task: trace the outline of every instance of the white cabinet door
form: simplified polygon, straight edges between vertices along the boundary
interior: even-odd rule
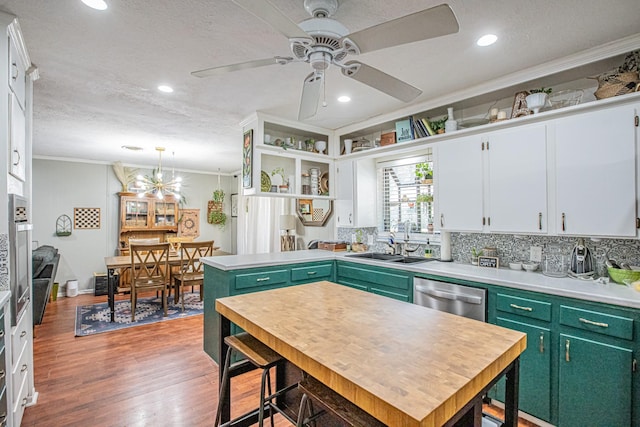
[[[338,227],[376,227],[376,172],[374,159],[363,159],[361,160],[345,160],[336,162],[337,176],[336,222]]]
[[[10,152],[9,159],[10,163],[9,168],[10,174],[24,182],[25,179],[26,147],[26,129],[25,114],[19,104],[15,95],[9,94],[10,110]]]
[[[635,173],[636,153],[634,118],[636,113],[633,106],[621,106],[560,119],[555,122],[555,132],[557,227],[557,234],[631,237],[636,236],[636,177]]]
[[[546,129],[544,125],[534,125],[491,133],[487,136],[488,146],[487,153],[488,183],[485,187],[488,194],[488,200],[485,212],[488,230],[494,232],[531,233],[547,233],[547,179],[546,156]]]
[[[433,224],[442,230],[461,231],[482,231],[483,209],[483,168],[481,140],[479,136],[471,136],[454,140],[441,142],[436,147],[436,161],[434,165],[436,192],[436,202],[437,216]]]
[[[9,57],[9,86],[18,99],[19,103],[23,109],[25,108],[26,88],[26,67],[21,58],[13,37],[9,37],[9,44],[10,48]]]

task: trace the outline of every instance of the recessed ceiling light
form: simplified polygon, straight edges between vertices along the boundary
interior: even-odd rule
[[[103,0],[81,0],[84,4],[94,9],[99,10],[106,10],[108,6],[106,2]]]
[[[120,147],[127,150],[136,151],[142,151],[143,149],[142,147],[136,146],[135,146],[124,145]]]
[[[161,90],[159,91],[167,93],[171,93],[174,91],[172,87],[165,85],[160,85],[159,87],[158,85],[158,90]]]
[[[497,36],[493,34],[486,34],[478,39],[477,41],[477,45],[482,47],[491,45],[497,41]]]
[[[344,95],[337,98],[338,101],[344,103],[348,102],[352,99],[348,96]]]

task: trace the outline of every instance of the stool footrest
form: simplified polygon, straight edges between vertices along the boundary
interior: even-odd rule
[[[317,402],[328,411],[339,418],[350,426],[367,427],[385,427],[385,424],[381,422],[371,415],[314,378],[308,376],[299,383],[299,388],[301,392],[307,394],[307,396]]]

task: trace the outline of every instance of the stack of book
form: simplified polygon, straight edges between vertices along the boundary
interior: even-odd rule
[[[421,119],[411,116],[407,119],[396,122],[396,138],[398,143],[412,140],[418,138],[423,138],[437,134],[432,128],[429,122],[425,117]]]

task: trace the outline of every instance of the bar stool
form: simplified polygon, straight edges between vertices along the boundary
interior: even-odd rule
[[[276,398],[297,386],[297,384],[293,384],[276,391],[272,394],[270,369],[285,361],[280,355],[246,332],[226,337],[225,342],[228,346],[220,386],[219,399],[216,416],[215,426],[219,426],[220,423],[223,401],[226,396],[227,387],[225,386],[229,380],[229,373],[231,365],[231,359],[234,351],[238,353],[256,367],[262,370],[260,393],[260,404],[257,409],[258,413],[258,423],[260,427],[263,426],[265,406],[269,408],[270,419],[272,427],[274,426],[274,410],[282,414],[293,423],[294,421],[275,405],[274,400]],[[228,425],[238,420],[255,414],[255,409],[235,418],[224,425]]]
[[[311,376],[305,375],[304,379],[297,385],[302,394],[296,427],[304,427],[315,426],[315,421],[321,416],[328,412],[339,419],[348,426],[357,427],[385,427],[387,426],[351,402],[317,380]],[[318,403],[323,409],[315,412],[314,413],[312,401]],[[306,411],[309,416],[304,416]]]

